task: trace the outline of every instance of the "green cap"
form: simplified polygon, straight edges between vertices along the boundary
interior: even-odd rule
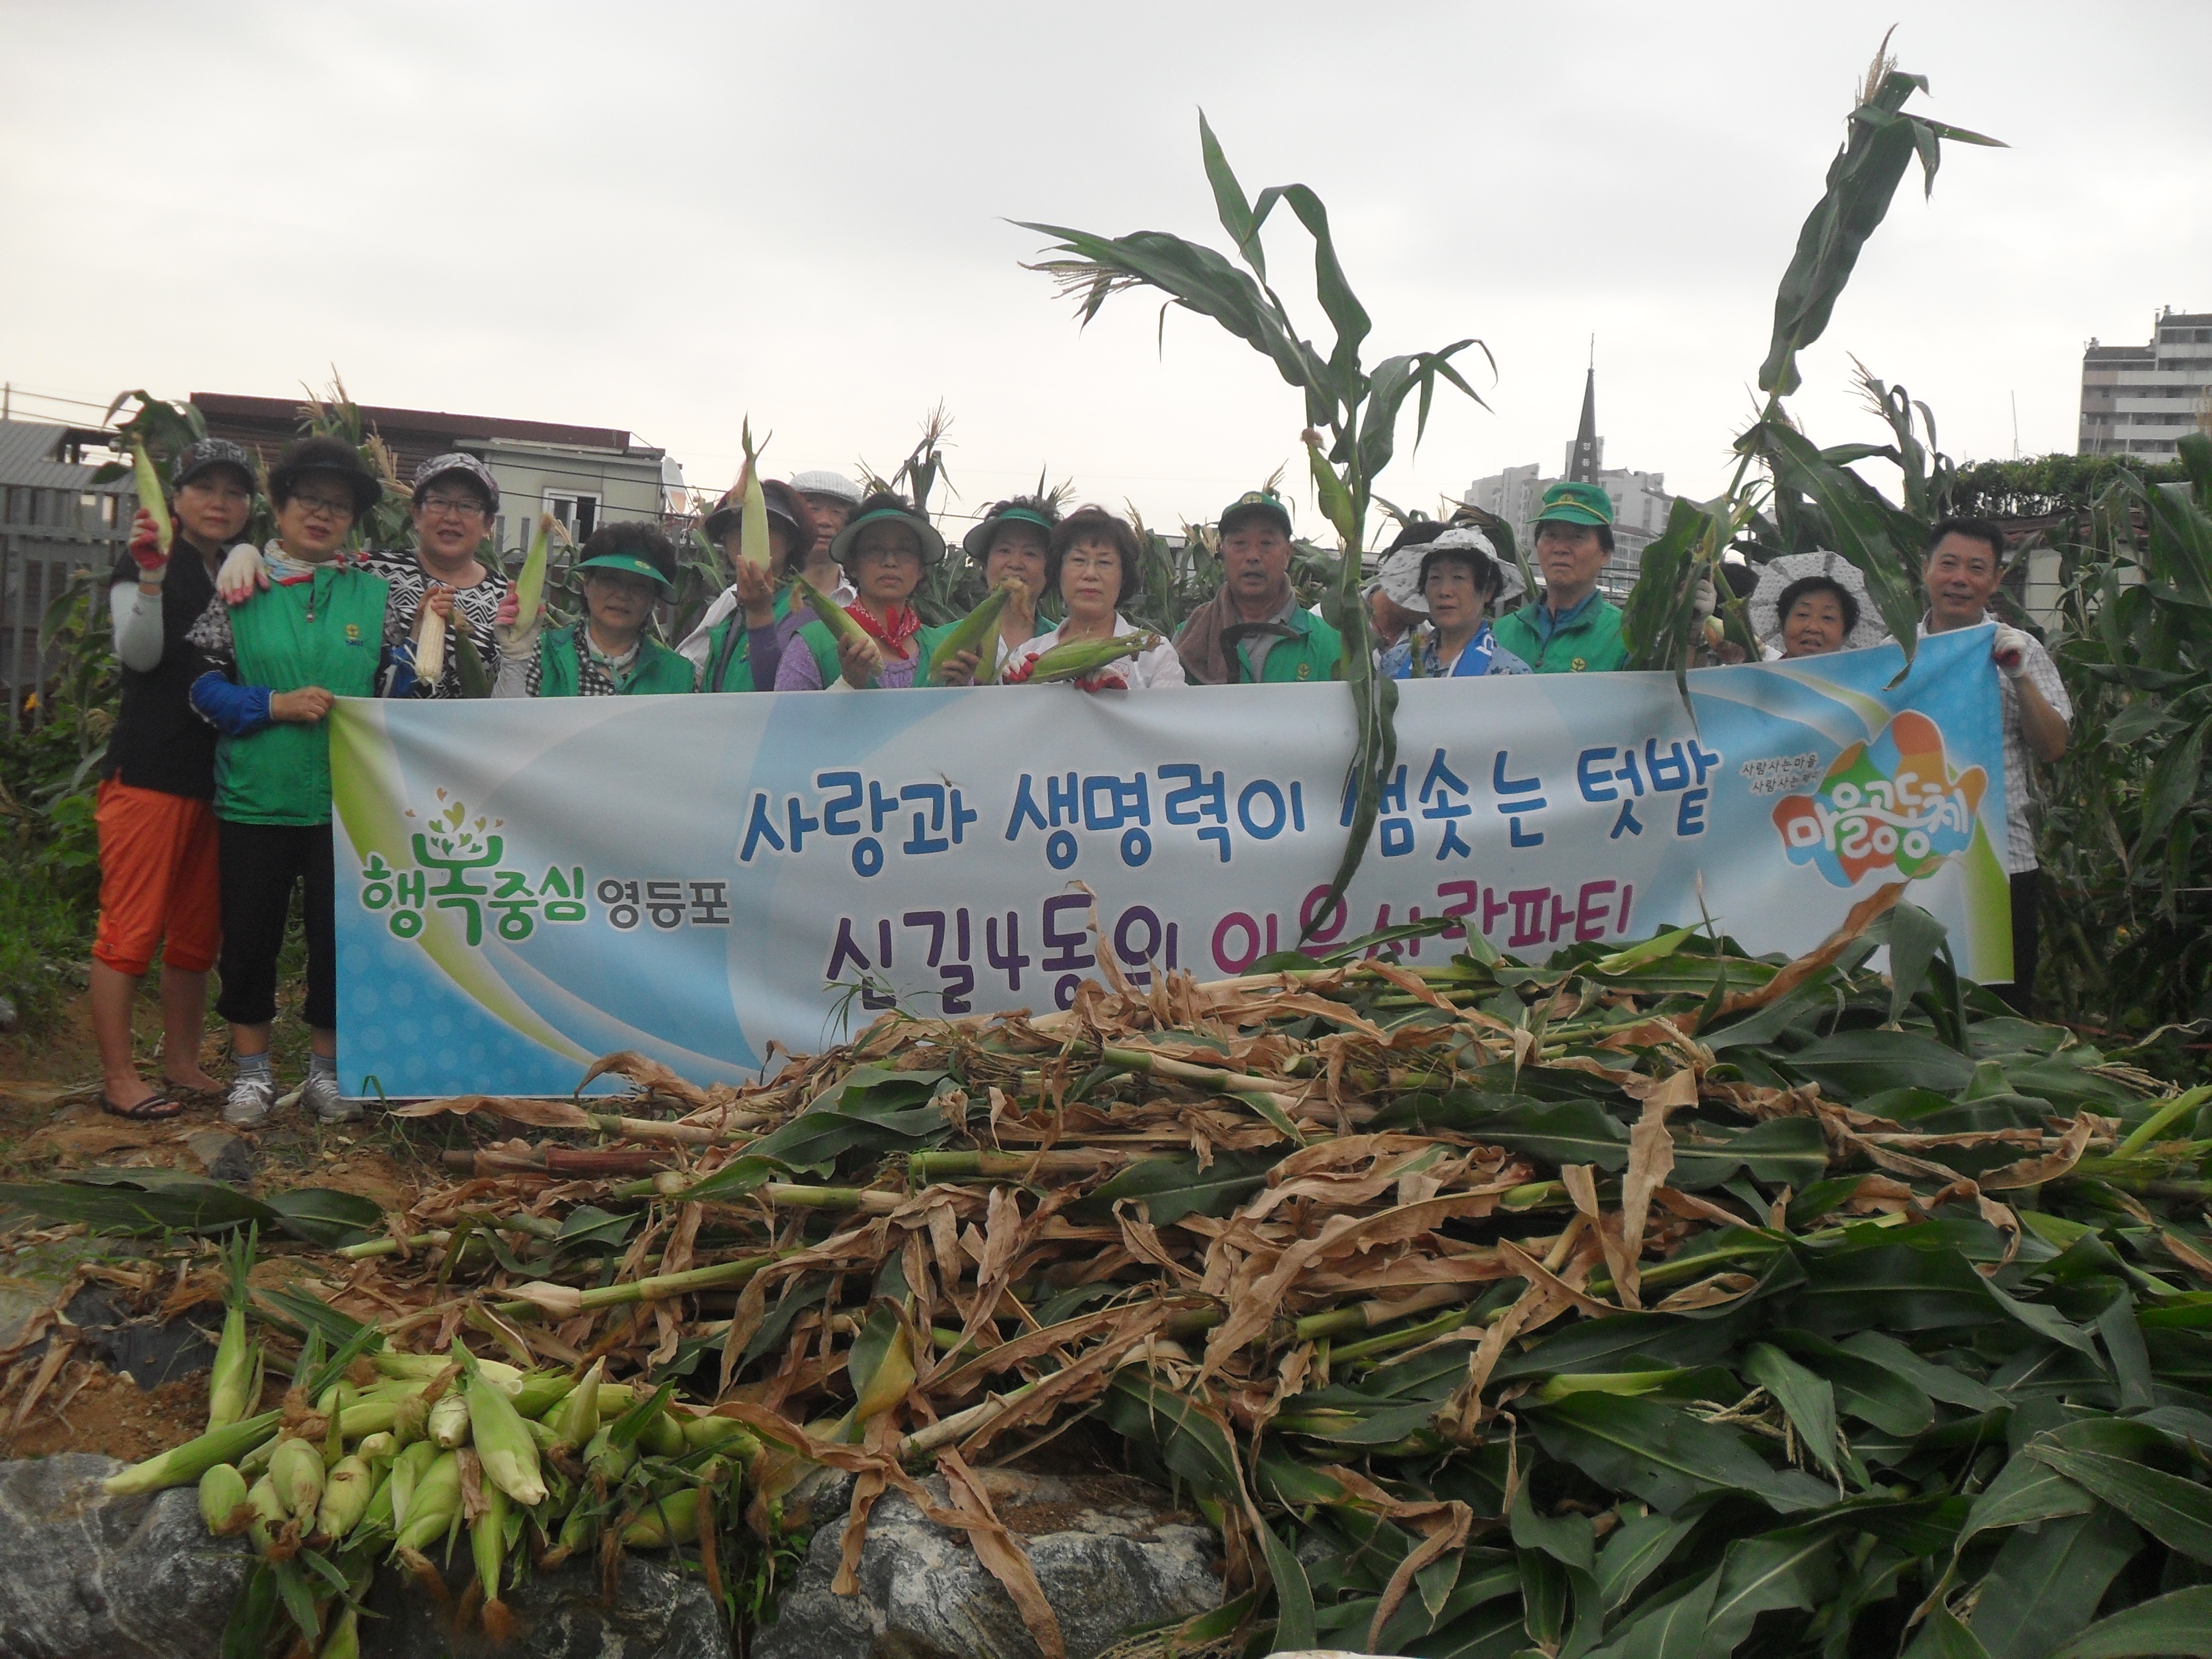
[[[1274,490],[1263,489],[1247,492],[1221,511],[1218,522],[1218,533],[1225,538],[1243,520],[1256,516],[1271,518],[1275,520],[1286,538],[1292,535],[1292,524],[1289,507]]]
[[[1551,485],[1544,493],[1541,509],[1533,521],[1539,524],[1548,521],[1595,526],[1608,526],[1614,521],[1610,498],[1601,486],[1588,482],[1564,481]]]
[[[579,562],[575,568],[579,571],[599,568],[645,577],[657,583],[672,599],[676,596],[676,586],[670,574],[658,568],[654,562],[641,554],[627,551],[610,551]]]
[[[1012,523],[1036,526],[1048,542],[1055,527],[1054,521],[1033,508],[1024,506],[1012,506],[988,518],[972,528],[963,539],[963,548],[970,561],[980,565],[987,562],[992,544],[1000,528]]]

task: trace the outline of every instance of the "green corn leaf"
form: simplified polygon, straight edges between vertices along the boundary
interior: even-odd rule
[[[1938,1607],[1923,1626],[1920,1632],[1905,1651],[1905,1659],[1990,1659],[1985,1650],[1972,1632],[1947,1609]]]
[[[1798,1471],[1775,1471],[1735,1433],[1652,1400],[1578,1393],[1529,1414],[1547,1454],[1575,1465],[1608,1489],[1629,1491],[1662,1511],[1671,1512],[1694,1500],[1729,1491],[1747,1492],[1784,1514],[1820,1506],[1833,1500],[1833,1491]]]
[[[1081,1206],[1083,1212],[1111,1213],[1112,1205],[1122,1199],[1141,1200],[1147,1206],[1153,1226],[1163,1226],[1189,1214],[1222,1215],[1264,1184],[1266,1171],[1281,1160],[1279,1153],[1218,1153],[1208,1169],[1201,1170],[1195,1156],[1182,1154],[1140,1160],[1122,1170],[1092,1191]]]
[[[2013,1531],[1985,1575],[1973,1617],[1972,1632],[1993,1659],[2037,1659],[2083,1631],[2113,1578],[2141,1547],[2142,1538],[2132,1525],[2114,1512],[2100,1507],[2087,1514],[2063,1517]]]
[[[2141,1659],[2148,1656],[2194,1656],[2196,1659],[2212,1659],[2212,1586],[2194,1586],[2141,1602],[2095,1623],[2052,1652],[2048,1659]]]
[[[2212,1562],[2212,1492],[2197,1483],[2155,1470],[2122,1455],[2067,1443],[2067,1431],[2038,1437],[2021,1455],[2034,1459],[2113,1507],[2172,1548],[2200,1561]],[[2100,1429],[2106,1425],[2094,1422],[2081,1427]]]
[[[1674,1589],[1665,1595],[1643,1607],[1627,1621],[1613,1641],[1596,1650],[1591,1659],[1699,1659],[1723,1569],[1717,1565],[1699,1578]]]
[[[1768,1343],[1754,1343],[1747,1352],[1743,1369],[1747,1378],[1761,1385],[1780,1404],[1808,1452],[1832,1474],[1839,1472],[1838,1461],[1838,1430],[1833,1386]]]

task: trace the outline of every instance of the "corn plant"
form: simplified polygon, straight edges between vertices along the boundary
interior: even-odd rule
[[[1710,502],[1675,501],[1664,534],[1646,549],[1623,623],[1633,667],[1683,670],[1702,642],[1692,607],[1699,580],[1717,579],[1720,558],[1756,524],[1763,503],[1781,531],[1784,551],[1816,544],[1840,553],[1863,573],[1879,612],[1910,659],[1922,607],[1914,564],[1929,515],[1927,505],[1945,476],[1933,451],[1932,416],[1926,447],[1913,435],[1911,401],[1861,371],[1863,386],[1899,439],[1889,449],[1860,444],[1823,449],[1814,445],[1790,417],[1782,400],[1800,386],[1797,355],[1821,337],[1867,240],[1883,221],[1908,165],[1917,157],[1930,195],[1944,139],[1989,147],[1999,141],[1904,112],[1904,105],[1927,79],[1897,70],[1885,36],[1847,121],[1847,138],[1829,167],[1823,194],[1808,216],[1778,293],[1770,349],[1758,380],[1767,398],[1757,421],[1735,441],[1738,462],[1728,489]],[[1900,508],[1850,469],[1850,463],[1881,453],[1896,460],[1905,477],[1905,505]],[[1728,600],[1725,627],[1738,644],[1756,652],[1741,602]]]
[[[1200,150],[1220,222],[1233,243],[1236,259],[1168,232],[1142,231],[1114,238],[1046,223],[1023,222],[1023,228],[1059,239],[1049,257],[1031,268],[1051,276],[1086,325],[1115,293],[1145,287],[1167,295],[1162,313],[1175,306],[1210,318],[1270,359],[1285,381],[1303,394],[1310,471],[1325,515],[1343,541],[1344,554],[1325,612],[1344,638],[1344,673],[1353,696],[1358,739],[1346,787],[1354,808],[1349,839],[1330,890],[1339,898],[1363,858],[1377,815],[1382,781],[1395,762],[1395,683],[1376,677],[1364,608],[1358,597],[1364,532],[1376,480],[1395,455],[1397,422],[1407,398],[1417,394],[1416,441],[1425,428],[1439,380],[1482,403],[1451,361],[1469,348],[1489,351],[1472,337],[1437,349],[1394,356],[1368,368],[1360,354],[1373,325],[1343,272],[1323,202],[1305,185],[1272,186],[1249,199],[1201,112]],[[1261,231],[1277,204],[1286,204],[1313,240],[1316,298],[1336,337],[1326,356],[1300,332],[1269,276]]]

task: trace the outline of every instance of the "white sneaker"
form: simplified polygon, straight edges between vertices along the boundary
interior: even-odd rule
[[[227,1125],[240,1128],[258,1127],[270,1117],[276,1103],[276,1091],[273,1073],[268,1071],[240,1073],[232,1083],[227,1093],[222,1115]]]
[[[337,1080],[334,1075],[311,1071],[301,1091],[301,1101],[303,1108],[311,1111],[319,1123],[328,1125],[355,1121],[363,1115],[361,1103],[344,1098],[340,1093]]]

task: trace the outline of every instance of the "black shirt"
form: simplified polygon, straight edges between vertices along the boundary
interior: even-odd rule
[[[130,786],[204,800],[213,799],[217,732],[190,708],[187,694],[194,679],[215,665],[185,639],[188,631],[216,595],[203,556],[179,535],[162,586],[163,649],[160,663],[146,672],[123,667],[120,711],[106,752],[102,773]],[[139,568],[126,552],[118,559],[110,585],[138,581]]]

